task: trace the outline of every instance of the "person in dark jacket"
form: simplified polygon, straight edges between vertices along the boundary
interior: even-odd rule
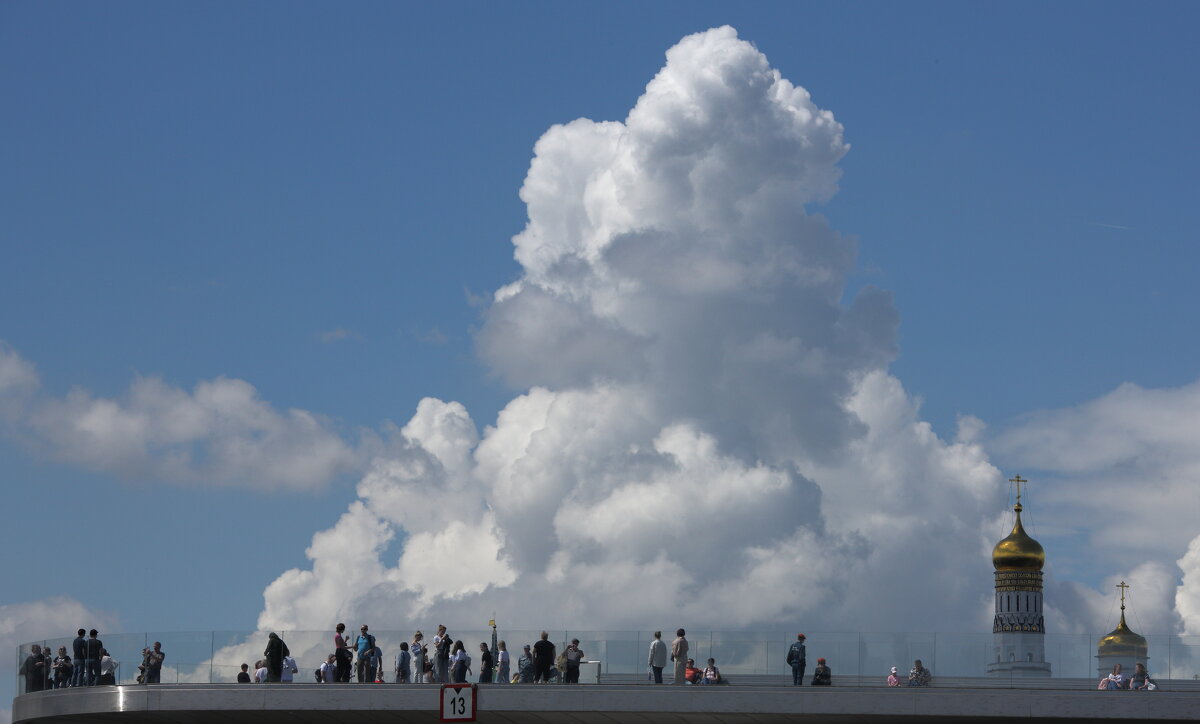
[[[548,632],[542,631],[539,640],[533,645],[535,674],[534,681],[540,683],[550,683],[550,671],[555,659],[556,646],[548,641]]]
[[[275,633],[270,632],[268,643],[264,652],[265,662],[268,674],[267,682],[280,682],[281,678],[284,656],[289,656],[290,652],[285,642]]]
[[[78,630],[77,638],[73,640],[73,668],[71,680],[71,686],[82,686],[86,678],[85,662],[86,630],[82,628]]]
[[[806,658],[805,635],[801,633],[797,635],[797,641],[792,644],[786,656],[786,663],[791,667],[793,675],[793,684],[797,686],[803,685],[803,678],[806,665]]]
[[[53,675],[53,688],[67,688],[70,684],[73,671],[72,659],[67,653],[65,646],[60,646],[58,650],[58,655],[54,658],[52,663]]]
[[[21,665],[19,673],[25,677],[25,692],[30,693],[44,690],[45,683],[45,658],[40,645],[34,643],[31,647],[31,652]]]
[[[492,683],[493,679],[493,674],[494,658],[488,647],[487,643],[481,641],[480,645],[481,657],[480,666],[479,683]]]
[[[831,669],[827,666],[825,658],[818,658],[816,667],[813,674],[812,681],[812,686],[831,686]]]
[[[103,644],[97,637],[99,632],[95,629],[89,630],[89,637],[84,643],[86,675],[86,686],[93,686],[99,684],[101,651],[103,650]]]

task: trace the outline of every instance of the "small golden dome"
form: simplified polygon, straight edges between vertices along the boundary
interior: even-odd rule
[[[1131,655],[1138,658],[1145,658],[1148,651],[1147,640],[1142,636],[1134,632],[1127,626],[1124,614],[1124,606],[1122,609],[1119,626],[1100,640],[1097,648],[1098,656],[1115,655]]]
[[[1021,519],[1022,506],[1018,503],[1014,508],[1016,515],[1015,523],[1011,533],[994,546],[992,557],[994,568],[999,571],[1012,570],[1041,571],[1045,562],[1045,553],[1043,547],[1025,532]]]

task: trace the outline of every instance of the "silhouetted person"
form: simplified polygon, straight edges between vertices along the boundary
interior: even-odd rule
[[[556,649],[553,643],[548,642],[548,632],[542,631],[539,640],[533,645],[534,663],[534,681],[540,683],[544,682],[548,683],[550,679],[550,670],[554,662]]]
[[[284,657],[290,655],[288,648],[282,639],[272,631],[269,635],[268,643],[264,653],[264,659],[267,670],[267,681],[277,683],[281,681],[281,675]]]

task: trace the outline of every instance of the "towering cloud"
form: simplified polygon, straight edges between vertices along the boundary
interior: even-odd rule
[[[436,610],[438,618],[474,620],[495,609],[512,625],[649,626],[668,618],[700,625],[753,626],[802,619],[810,626],[977,627],[976,602],[987,595],[988,571],[978,564],[994,537],[979,530],[1004,494],[999,475],[970,436],[950,444],[936,438],[887,366],[894,355],[897,314],[887,293],[869,289],[844,304],[845,283],[855,260],[855,246],[807,209],[837,192],[838,160],[848,151],[839,122],[770,66],[764,56],[727,26],[687,37],[667,53],[667,61],[623,123],[580,120],[552,128],[540,139],[521,193],[530,219],[513,241],[522,276],[496,292],[477,340],[480,353],[506,380],[528,391],[511,401],[481,436],[461,405],[425,399],[403,432],[404,450],[379,458],[358,487],[359,498],[333,529],[316,534],[309,552],[312,569],[288,571],[267,589],[261,627],[325,627],[335,611],[401,627]]]

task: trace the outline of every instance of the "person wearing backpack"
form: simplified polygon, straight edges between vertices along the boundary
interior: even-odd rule
[[[369,661],[373,655],[375,647],[375,637],[367,632],[369,627],[365,624],[360,627],[360,635],[356,638],[355,647],[357,651],[356,668],[357,682],[362,683],[372,683],[374,679],[374,672],[370,671]]]
[[[806,652],[805,643],[806,637],[801,633],[797,635],[797,641],[790,646],[785,662],[791,666],[793,674],[793,684],[797,686],[803,686],[803,678],[806,666]]]

